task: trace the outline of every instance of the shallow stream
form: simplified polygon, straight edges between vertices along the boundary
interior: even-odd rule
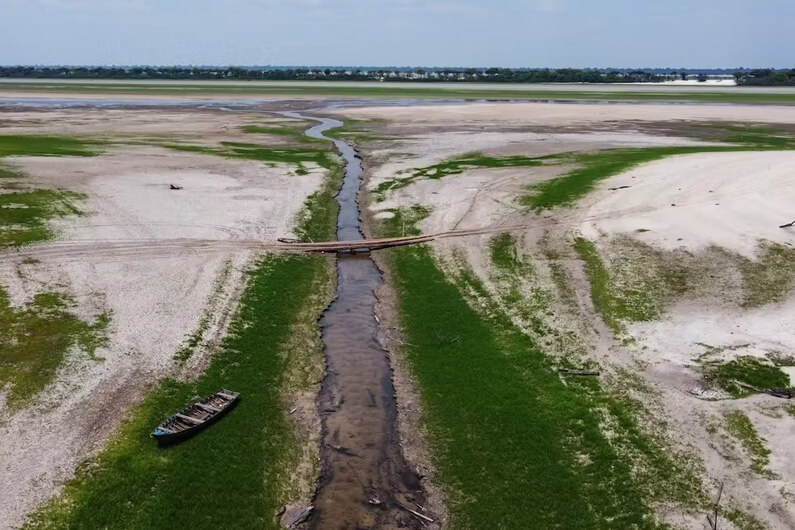
[[[340,254],[337,259],[338,288],[336,297],[320,321],[326,361],[326,373],[319,400],[319,410],[323,427],[321,447],[322,475],[316,493],[314,517],[310,520],[310,527],[319,529],[404,528],[420,528],[419,520],[404,508],[417,509],[416,504],[424,504],[418,478],[406,463],[399,445],[396,403],[388,354],[377,341],[378,324],[374,316],[376,301],[375,289],[383,282],[381,273],[368,254]],[[345,141],[326,137],[323,132],[343,125],[341,121],[292,113],[287,116],[321,122],[305,132],[309,137],[333,141],[345,163],[344,181],[337,198],[340,207],[337,231],[338,240],[345,241],[365,239],[361,230],[358,197],[362,173],[361,163],[353,147]]]

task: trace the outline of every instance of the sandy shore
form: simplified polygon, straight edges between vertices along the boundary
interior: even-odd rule
[[[631,128],[626,122],[669,122],[683,120],[795,124],[795,107],[781,106],[670,104],[644,104],[622,103],[597,104],[523,103],[481,103],[464,105],[431,105],[419,107],[405,106],[376,106],[346,109],[345,114],[352,118],[388,120],[392,123],[431,124],[438,126],[470,126],[476,131],[491,127],[525,126],[530,127],[566,127],[620,122]]]
[[[694,251],[702,250],[712,244],[753,258],[760,239],[786,244],[795,242],[795,233],[778,227],[795,219],[792,206],[795,201],[795,153],[791,151],[777,152],[752,152],[708,153],[678,156],[649,164],[602,182],[584,209],[585,217],[594,219],[583,224],[582,233],[594,239],[601,234],[616,235],[648,230],[634,235],[637,239],[665,249],[684,248]],[[629,188],[610,191],[625,186]]]

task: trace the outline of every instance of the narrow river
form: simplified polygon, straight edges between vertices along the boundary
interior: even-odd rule
[[[415,509],[424,502],[418,478],[406,463],[399,445],[396,404],[388,355],[377,340],[378,325],[374,317],[376,299],[374,290],[383,282],[382,275],[368,254],[340,254],[337,259],[338,279],[337,295],[320,320],[326,363],[326,373],[319,400],[319,410],[322,422],[322,474],[316,493],[314,514],[309,527],[318,529],[421,528],[419,521],[402,507]],[[324,131],[344,125],[341,121],[287,112],[286,116],[320,122],[306,131],[308,137],[333,141],[345,163],[344,181],[337,198],[340,207],[336,237],[341,241],[362,240],[358,195],[362,176],[362,165],[353,147],[346,142],[325,136]]]

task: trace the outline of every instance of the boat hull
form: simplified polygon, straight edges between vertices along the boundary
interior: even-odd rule
[[[173,416],[160,425],[151,436],[157,440],[159,445],[164,446],[171,445],[185,440],[194,436],[216,422],[230,412],[237,404],[240,396],[236,393],[234,399],[228,401],[226,405],[218,411],[210,415],[202,422],[178,431],[172,431],[164,430],[165,426],[175,417]],[[208,398],[199,403],[206,402]]]

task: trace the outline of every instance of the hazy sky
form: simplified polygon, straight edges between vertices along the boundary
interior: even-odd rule
[[[754,66],[795,67],[795,0],[0,0],[0,64],[87,64],[390,65],[631,67],[721,67]]]

